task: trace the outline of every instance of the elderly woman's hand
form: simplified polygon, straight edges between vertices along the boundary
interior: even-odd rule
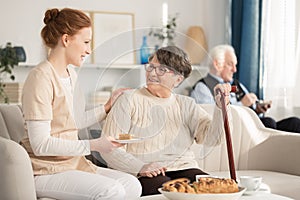
[[[166,168],[159,165],[160,164],[154,163],[148,163],[150,164],[145,164],[142,168],[139,173],[139,176],[145,177],[149,177],[151,178],[159,175],[160,174],[165,175]]]
[[[220,108],[222,108],[221,98],[221,94],[224,94],[225,100],[225,105],[228,105],[230,102],[230,97],[231,85],[228,83],[224,83],[226,84],[217,84],[214,88],[215,99],[216,105]]]

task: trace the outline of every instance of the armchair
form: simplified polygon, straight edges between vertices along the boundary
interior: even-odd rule
[[[28,199],[32,200],[37,199],[36,195],[33,172],[29,156],[23,147],[19,143],[24,134],[24,122],[22,113],[20,105],[12,105],[0,104],[0,171],[0,200],[15,200]],[[41,198],[38,200],[50,200],[52,199],[46,198]]]

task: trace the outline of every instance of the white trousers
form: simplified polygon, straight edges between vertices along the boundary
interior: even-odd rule
[[[140,197],[142,190],[140,183],[137,178],[129,174],[122,172],[110,169],[98,167],[97,174],[94,174],[81,171],[69,171],[55,174],[51,175],[45,175],[35,176],[35,181],[37,196],[38,198],[45,197],[57,199],[62,200],[99,200],[97,199],[106,200],[132,200],[137,199]]]

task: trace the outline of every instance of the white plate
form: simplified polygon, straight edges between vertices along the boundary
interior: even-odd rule
[[[115,139],[114,141],[122,144],[131,143],[136,143],[140,142],[144,140],[144,138],[130,138],[132,139],[125,140],[121,140]]]
[[[246,190],[243,195],[255,195],[259,193],[271,193],[270,187],[266,184],[264,183],[262,183],[259,189],[255,191],[248,191]]]
[[[242,195],[245,191],[247,189],[239,187],[239,192],[233,193],[228,193],[210,194],[195,194],[185,193],[173,192],[163,191],[161,187],[157,190],[164,195],[167,198],[171,200],[238,200]]]

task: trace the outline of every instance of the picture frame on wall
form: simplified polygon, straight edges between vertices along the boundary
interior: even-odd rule
[[[133,13],[123,12],[96,11],[85,11],[90,17],[93,23],[92,26],[93,31],[92,42],[92,54],[87,62],[94,64],[136,64],[135,43],[135,32],[134,15]]]

